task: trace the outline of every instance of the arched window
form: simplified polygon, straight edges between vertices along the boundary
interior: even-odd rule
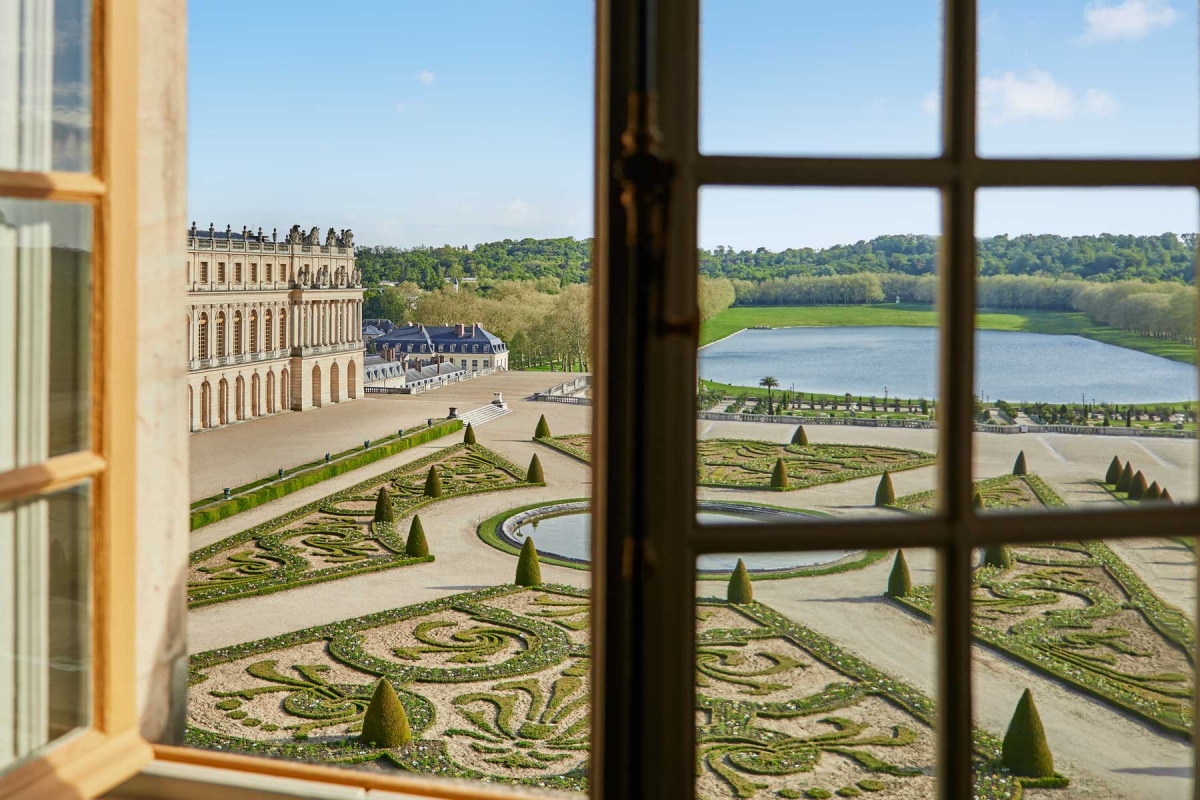
[[[233,355],[239,355],[242,353],[242,316],[240,311],[235,311],[233,325]]]
[[[285,349],[287,346],[287,335],[286,312],[282,310],[279,313],[279,349]]]
[[[219,312],[217,317],[216,338],[216,343],[217,347],[216,356],[219,357],[225,356],[227,352],[226,341],[226,318],[224,312]]]
[[[249,351],[256,354],[259,350],[258,326],[257,328],[258,316],[256,310],[252,310],[249,315],[250,337],[250,346]]]
[[[273,332],[272,324],[273,320],[273,316],[272,311],[268,309],[265,314],[264,344],[266,349],[271,349],[274,341],[272,334]]]
[[[201,359],[205,359],[209,358],[208,339],[208,318],[206,313],[201,313],[199,317],[197,342],[198,352],[197,357]]]

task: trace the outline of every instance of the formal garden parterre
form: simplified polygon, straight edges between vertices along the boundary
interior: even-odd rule
[[[187,599],[192,607],[268,593],[306,584],[433,560],[435,555],[414,555],[407,550],[404,536],[412,522],[406,517],[428,503],[478,493],[531,486],[526,472],[480,444],[457,444],[304,506],[191,553]],[[395,522],[376,518],[376,506],[381,488],[388,494]],[[428,491],[430,481],[441,483],[439,492]]]
[[[589,733],[589,645],[587,592],[561,586],[516,587],[508,584],[199,654],[191,659],[187,743],[263,755],[582,792],[586,788]],[[704,798],[820,797],[869,795],[884,798],[921,798],[933,795],[934,744],[932,700],[826,639],[755,602],[741,605],[702,599],[697,613],[697,790]],[[360,738],[367,707],[381,677],[395,688],[415,741],[393,749],[368,745]],[[1022,783],[1062,785],[1062,777],[1033,781],[1014,777],[1000,766],[1000,742],[994,735],[976,733],[977,797],[1020,797]]]

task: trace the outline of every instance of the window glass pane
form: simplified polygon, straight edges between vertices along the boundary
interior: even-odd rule
[[[87,205],[0,198],[0,470],[35,464],[49,457],[89,447],[91,337],[90,333],[92,213]]]
[[[1198,456],[1196,434],[1197,413],[1195,243],[1198,214],[1196,194],[1190,190],[989,190],[978,193],[978,306],[976,342],[975,475],[980,502],[986,510],[1117,509],[1152,501],[1195,502]]]
[[[831,3],[793,2],[789,0],[706,0],[701,3],[700,150],[710,153],[823,155],[933,155],[940,152],[940,103],[941,4],[935,0],[912,0],[902,3],[872,0]]]
[[[936,481],[937,348],[936,255],[940,225],[938,193],[920,190],[783,190],[704,188],[700,208],[700,303],[702,316],[698,405],[698,494],[702,522],[727,523],[742,519],[767,522],[829,516],[898,515],[889,507],[897,497],[933,489]]]
[[[90,485],[85,485],[39,498],[0,504],[0,769],[5,769],[35,753],[49,743],[90,722],[90,582],[89,575]]]
[[[980,724],[998,734],[991,747],[997,763],[1032,787],[1070,784],[1064,792],[1045,791],[1045,797],[1132,798],[1152,797],[1173,800],[1193,797],[1193,751],[1190,742],[1193,725],[1196,565],[1191,540],[1163,537],[1140,539],[1071,542],[995,547],[977,553],[973,611],[976,643],[973,655],[974,713]]]
[[[1050,3],[1027,0],[982,0],[979,5],[979,149],[987,156],[1105,156],[1196,156],[1200,147],[1200,48],[1197,39],[1196,4],[1175,0],[1096,0],[1092,2]]]
[[[12,170],[89,172],[92,166],[91,145],[92,104],[91,55],[91,0],[9,0],[0,7],[0,169]]]
[[[933,623],[901,603],[911,591],[932,591],[936,558],[930,549],[858,552],[855,560],[825,574],[778,579],[770,574],[738,568],[736,555],[705,555],[698,560],[696,712],[698,757],[697,796],[708,798],[814,798],[837,797],[926,798],[935,796],[936,638]]]
[[[193,4],[189,22],[189,201],[198,218],[187,230],[188,384],[192,507],[188,632],[193,671],[187,699],[187,744],[379,772],[456,778],[528,789],[586,791],[590,756],[591,261],[594,14],[593,4],[539,0],[458,8],[386,2],[353,3],[338,12],[337,26],[356,35],[337,38],[306,14],[280,15],[278,6],[214,1],[218,6]],[[356,108],[356,115],[324,114],[327,126],[283,126],[262,111],[267,97],[275,108]],[[265,31],[311,55],[296,62],[262,46]],[[256,264],[273,264],[275,281],[246,289]],[[371,711],[375,695],[405,714]],[[229,52],[242,53],[231,79]]]

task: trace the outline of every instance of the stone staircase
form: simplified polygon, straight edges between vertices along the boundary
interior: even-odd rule
[[[512,413],[512,409],[505,407],[500,407],[492,404],[488,404],[459,415],[464,425],[470,424],[475,428],[508,414]]]

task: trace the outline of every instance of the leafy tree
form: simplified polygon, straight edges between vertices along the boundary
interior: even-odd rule
[[[1027,474],[1027,467],[1026,458],[1023,450],[1019,452],[1012,470],[1012,474],[1016,476],[1022,476]]]
[[[463,442],[468,445],[474,445],[477,443],[476,436],[471,423],[467,424],[464,434]]]
[[[414,515],[411,524],[405,548],[405,554],[411,557],[424,557],[429,555],[429,550],[421,521],[419,515]]]
[[[1054,776],[1053,758],[1031,691],[1026,688],[1017,705],[1002,743],[1002,764],[1014,775],[1022,777],[1045,778]]]
[[[885,470],[882,475],[875,496],[875,505],[881,507],[895,505],[896,497],[891,477],[889,471]]]
[[[526,482],[534,484],[545,484],[545,479],[543,469],[537,454],[535,453],[532,457],[527,470],[527,475]]]
[[[804,429],[803,425],[799,425],[791,438],[791,445],[807,446],[809,444],[807,435]]]
[[[439,498],[443,496],[443,490],[441,480],[435,466],[431,465],[428,472],[424,490],[424,495],[432,498]]]
[[[391,748],[406,746],[412,743],[413,737],[406,712],[389,680],[381,677],[376,684],[374,692],[364,716],[360,740],[365,744],[376,747]]]
[[[1147,489],[1142,497],[1142,501],[1157,501],[1161,499],[1161,489],[1155,480]]]
[[[381,486],[377,495],[377,499],[374,514],[374,521],[379,522],[390,522],[394,521],[394,514],[390,496],[386,488]]]
[[[892,569],[889,577],[887,594],[892,597],[905,597],[911,592],[912,585],[908,567],[902,550],[897,550]]]
[[[537,551],[532,538],[526,538],[521,549],[517,565],[515,581],[516,585],[528,587],[540,585],[542,581]]]
[[[1141,500],[1148,489],[1145,478],[1140,469],[1134,476],[1130,484],[1128,492],[1128,499],[1133,500]]]
[[[747,604],[753,602],[753,590],[751,580],[743,560],[739,558],[736,566],[730,577],[727,592],[727,599],[730,604]]]
[[[1123,468],[1119,457],[1114,456],[1110,464],[1106,473],[1105,480],[1105,484],[1115,485],[1119,479]]]
[[[789,488],[789,479],[783,459],[779,458],[774,465],[770,481],[770,488],[782,490]]]
[[[1115,485],[1116,492],[1128,492],[1132,482],[1134,473],[1133,472],[1131,462],[1126,463]]]
[[[550,438],[551,434],[549,426],[544,414],[541,415],[537,424],[534,436],[535,439]]]

